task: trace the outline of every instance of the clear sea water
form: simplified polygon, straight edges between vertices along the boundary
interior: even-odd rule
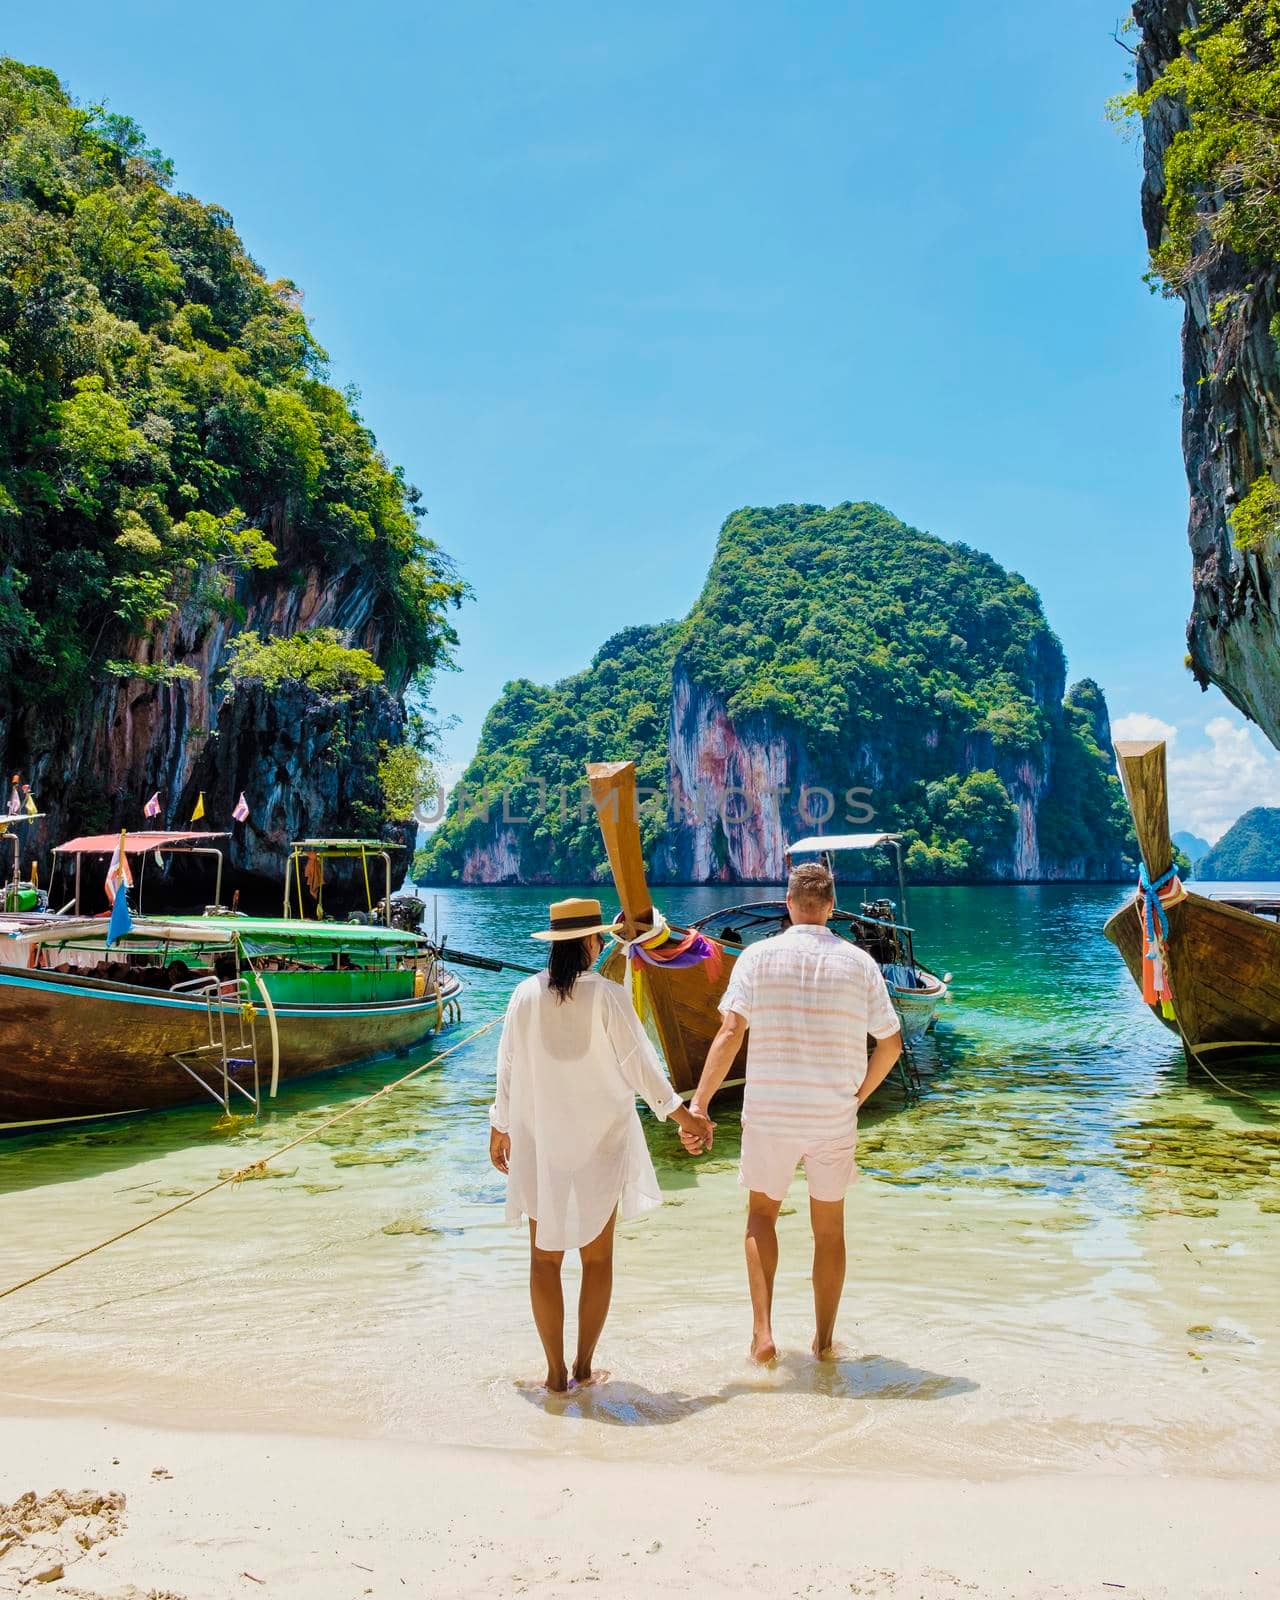
[[[226,1190],[0,1305],[0,1395],[13,1408],[58,1403],[187,1423],[392,1432],[506,1445],[752,1464],[1006,1472],[1053,1468],[1251,1471],[1275,1466],[1280,1430],[1276,1246],[1280,1239],[1280,1097],[1273,1078],[1233,1076],[1234,1094],[1189,1076],[1176,1040],[1148,1014],[1100,927],[1129,894],[1119,886],[916,889],[909,905],[921,959],[952,974],[955,999],[920,1052],[925,1091],[915,1103],[887,1084],[864,1116],[850,1216],[849,1360],[821,1372],[807,1363],[807,1256],[802,1183],[784,1215],[779,1331],[789,1353],[772,1375],[746,1370],[735,1115],[724,1112],[713,1159],[689,1163],[666,1126],[645,1123],[669,1205],[622,1231],[617,1299],[603,1355],[616,1381],[553,1413],[514,1384],[538,1368],[523,1290],[525,1243],[501,1221],[502,1180],[486,1162],[496,1030],[279,1163],[279,1177]],[[214,1133],[212,1106],[0,1144],[0,1288],[242,1165],[404,1072],[402,1059],[299,1085],[233,1135]],[[456,947],[536,965],[546,890],[428,890],[428,915]],[[500,1013],[516,976],[467,971],[464,1022],[437,1049]],[[752,895],[752,891],[665,889],[659,904],[676,921]]]

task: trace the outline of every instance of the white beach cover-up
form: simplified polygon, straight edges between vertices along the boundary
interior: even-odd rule
[[[490,1111],[491,1126],[511,1136],[506,1215],[513,1224],[528,1216],[537,1220],[537,1246],[552,1251],[577,1249],[599,1236],[616,1206],[624,1220],[660,1206],[661,1195],[634,1101],[639,1094],[661,1121],[681,1104],[622,986],[591,972],[579,977],[571,999],[559,1003],[544,972],[521,982],[510,997],[499,1048],[496,1099]]]

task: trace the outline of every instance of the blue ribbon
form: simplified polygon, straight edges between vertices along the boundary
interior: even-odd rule
[[[1159,918],[1161,937],[1167,939],[1168,933],[1168,920],[1159,898],[1159,891],[1176,878],[1176,872],[1173,865],[1153,883],[1149,878],[1145,863],[1140,863],[1139,888],[1144,897],[1144,910],[1147,951],[1155,942],[1155,917]],[[1147,960],[1155,960],[1154,953],[1144,953]]]

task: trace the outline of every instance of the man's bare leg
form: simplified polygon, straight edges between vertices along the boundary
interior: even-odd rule
[[[565,1392],[568,1387],[568,1374],[563,1352],[564,1306],[561,1272],[564,1253],[540,1250],[537,1245],[537,1223],[530,1218],[530,1295],[534,1319],[547,1359],[546,1387],[550,1392]]]
[[[601,1380],[608,1375],[593,1371],[594,1352],[610,1307],[613,1278],[613,1255],[616,1209],[605,1227],[595,1239],[581,1249],[582,1277],[578,1314],[578,1341],[573,1373],[574,1379],[579,1385]]]
[[[758,1362],[766,1363],[775,1359],[777,1352],[771,1329],[771,1318],[773,1290],[778,1261],[776,1221],[782,1202],[753,1189],[750,1193],[745,1243],[746,1260],[753,1315],[751,1357]]]
[[[835,1323],[846,1275],[845,1213],[844,1201],[820,1201],[810,1198],[811,1221],[814,1238],[813,1281],[816,1329],[812,1352],[820,1359],[829,1358],[833,1354]]]

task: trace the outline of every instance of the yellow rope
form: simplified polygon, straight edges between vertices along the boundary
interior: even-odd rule
[[[266,1156],[189,1196],[160,1212],[1,1291],[0,1301],[124,1239],[227,1186],[234,1186],[260,1172],[271,1162],[402,1086],[485,1033],[504,1019],[499,1015],[458,1042],[391,1083],[358,1101]]]

